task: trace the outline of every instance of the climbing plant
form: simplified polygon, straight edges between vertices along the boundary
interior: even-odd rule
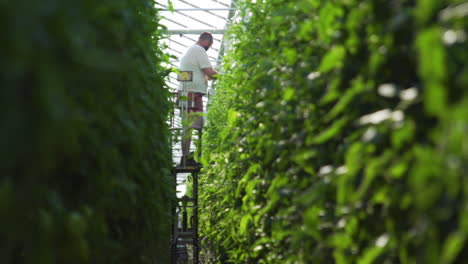
[[[164,79],[168,72],[160,64],[169,59],[162,51],[161,40],[164,30],[153,1],[136,0],[89,1],[29,0],[0,2],[0,22],[2,33],[0,93],[0,155],[1,163],[0,192],[0,263],[168,263],[170,243],[170,207],[173,190],[170,172],[171,158],[169,143],[169,132],[166,121],[169,110],[169,94]]]
[[[231,48],[224,60],[224,72],[210,105],[204,145],[204,169],[201,178],[201,218],[204,255],[212,263],[461,263],[467,256],[468,215],[466,211],[468,199],[466,171],[468,162],[468,96],[466,90],[468,83],[467,2],[454,0],[391,0],[339,0],[333,1],[303,0],[297,1],[275,0],[253,1],[239,1],[240,22],[231,28]]]

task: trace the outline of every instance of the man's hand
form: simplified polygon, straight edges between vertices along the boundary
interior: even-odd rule
[[[208,75],[208,79],[210,80],[214,80],[217,79],[217,76],[215,76],[221,74],[215,70],[211,67],[207,68],[202,69],[202,70],[207,77]]]

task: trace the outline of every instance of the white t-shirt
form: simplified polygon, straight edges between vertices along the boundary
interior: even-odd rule
[[[184,84],[188,92],[197,92],[201,93],[206,94],[208,85],[207,80],[204,73],[201,69],[212,67],[206,51],[201,45],[195,44],[189,48],[180,61],[180,65],[179,70],[184,71],[193,71],[193,82],[179,82],[178,90],[182,90]]]

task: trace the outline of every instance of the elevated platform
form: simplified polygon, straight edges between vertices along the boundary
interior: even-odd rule
[[[179,232],[178,234],[178,238],[183,239],[192,239],[195,235],[196,234],[192,231],[186,231],[184,232]]]
[[[189,167],[188,166],[184,167],[180,166],[175,166],[174,169],[175,173],[189,173],[200,172],[201,168],[202,168],[201,166],[197,166]]]

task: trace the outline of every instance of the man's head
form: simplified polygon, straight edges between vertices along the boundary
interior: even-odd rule
[[[200,36],[197,43],[198,44],[207,50],[210,48],[213,43],[213,38],[212,34],[208,32],[205,32],[200,35]]]

